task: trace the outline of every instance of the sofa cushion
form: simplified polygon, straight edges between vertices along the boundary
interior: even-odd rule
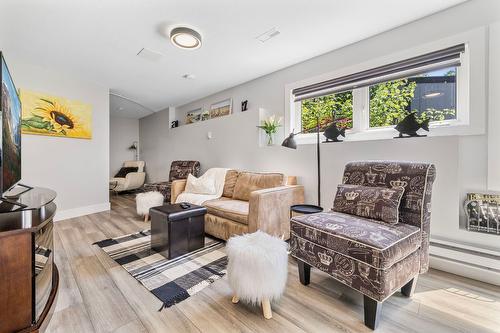
[[[248,201],[250,197],[251,192],[258,190],[276,187],[284,185],[284,175],[280,173],[263,173],[241,172],[237,180],[234,188],[233,199]]]
[[[153,191],[157,191],[163,194],[166,202],[170,202],[171,190],[171,182],[160,182],[156,183],[147,183],[143,185],[143,191],[146,192]]]
[[[418,227],[401,223],[393,225],[365,218],[332,211],[328,212],[292,217],[291,228],[292,237],[306,240],[357,261],[363,262],[376,269],[386,269],[417,250],[421,243],[421,233]]]
[[[363,262],[325,248],[307,240],[296,237],[292,234],[290,241],[290,254],[294,257],[313,266],[329,274],[342,283],[378,301],[383,301],[406,283],[407,283],[409,278],[417,275],[419,271],[419,259],[420,251],[416,251],[410,254],[387,269],[383,270],[377,269]]]
[[[228,170],[226,174],[223,192],[222,197],[233,198],[234,188],[240,172],[236,170]]]
[[[133,160],[135,161],[126,161],[123,163],[123,167],[137,167],[138,169],[137,173],[138,172],[144,172],[145,162],[143,161],[137,161]]]
[[[200,170],[200,163],[197,161],[185,161],[179,160],[181,161],[174,161],[171,163],[169,175],[169,180],[170,182],[174,180],[185,179],[187,178],[188,174],[192,174],[193,176],[198,177]]]
[[[138,172],[138,167],[122,167],[115,176],[114,178],[125,178],[128,173]]]
[[[204,203],[208,213],[217,216],[238,222],[243,224],[248,225],[249,201],[236,200],[222,197],[223,198],[208,201]]]
[[[384,187],[372,187],[357,185],[340,184],[337,189],[337,193],[334,200],[333,210],[339,212],[365,217],[378,220],[392,224],[398,223],[399,215],[399,206],[404,191],[403,187],[388,188]]]
[[[216,194],[215,179],[211,177],[206,173],[198,178],[190,174],[188,175],[185,187],[185,193],[201,194],[212,195]]]

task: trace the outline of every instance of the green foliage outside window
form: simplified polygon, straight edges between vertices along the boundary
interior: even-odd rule
[[[313,98],[302,101],[302,114],[301,112],[302,130],[306,133],[316,132],[317,120],[319,117],[320,123],[320,131],[323,131],[332,121],[332,113],[336,112],[335,118],[339,124],[339,127],[343,127],[348,129],[352,128],[352,104],[353,100],[352,91]]]
[[[407,79],[401,79],[375,85],[369,87],[370,97],[370,127],[377,127],[394,125],[408,113],[408,107],[413,99],[416,86],[416,82],[411,82],[409,83]]]
[[[410,110],[410,105],[415,93],[417,83],[406,79],[397,80],[386,82],[369,87],[370,100],[369,104],[370,112],[369,121],[370,127],[376,127],[393,126],[411,112],[417,112],[417,118],[421,121],[428,118],[432,121],[441,121],[456,117],[456,110],[447,108],[441,109],[429,108],[422,112],[415,110]],[[302,101],[302,111],[301,115],[302,125],[302,129],[305,133],[310,132],[315,132],[318,117],[320,121],[320,131],[324,130],[333,120],[332,115],[335,111],[335,117],[339,128],[352,129],[352,124],[353,96],[351,91],[313,98]],[[450,76],[455,75],[455,71],[451,71],[445,76]]]

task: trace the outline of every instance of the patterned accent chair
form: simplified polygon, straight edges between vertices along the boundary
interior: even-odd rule
[[[365,325],[372,329],[376,328],[382,302],[398,290],[407,298],[413,294],[418,275],[427,272],[429,265],[429,239],[432,185],[435,178],[435,167],[431,164],[393,161],[362,161],[348,163],[344,169],[343,184],[359,185],[371,187],[392,188],[403,187],[404,191],[400,200],[395,225],[368,218],[333,211],[293,217],[291,221],[291,255],[297,259],[300,281],[304,286],[310,283],[310,268],[314,267],[326,272],[342,283],[364,294],[364,317]]]
[[[166,203],[170,203],[172,181],[177,180],[187,179],[188,175],[191,174],[196,177],[198,177],[200,173],[200,161],[179,161],[172,161],[169,174],[169,180],[164,182],[150,183],[144,185],[144,192],[151,191],[158,191],[163,194]]]

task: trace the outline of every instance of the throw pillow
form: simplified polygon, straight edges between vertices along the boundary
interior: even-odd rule
[[[115,176],[115,178],[125,178],[127,174],[132,172],[136,172],[138,171],[138,167],[122,167]]]
[[[233,195],[233,199],[249,201],[251,192],[258,190],[276,187],[284,185],[284,175],[280,173],[261,173],[241,172],[237,179],[234,189]]]
[[[226,197],[231,198],[233,197],[234,189],[237,180],[240,173],[236,170],[228,170],[226,174],[222,197]]]
[[[333,210],[335,211],[382,221],[390,224],[394,224],[398,223],[399,217],[399,208],[401,199],[404,191],[403,187],[388,188],[384,187],[370,187],[366,186],[341,184],[338,187],[334,202]]]
[[[189,173],[187,180],[185,190],[185,192],[189,193],[198,194],[203,194],[212,195],[216,194],[215,182],[215,178],[206,177],[202,176],[198,178]]]

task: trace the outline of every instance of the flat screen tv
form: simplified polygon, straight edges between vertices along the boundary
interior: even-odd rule
[[[1,165],[1,175],[0,187],[2,194],[14,186],[21,178],[21,104],[19,96],[2,53],[0,52],[1,65],[0,72],[1,82],[0,111],[2,128],[0,161]]]

